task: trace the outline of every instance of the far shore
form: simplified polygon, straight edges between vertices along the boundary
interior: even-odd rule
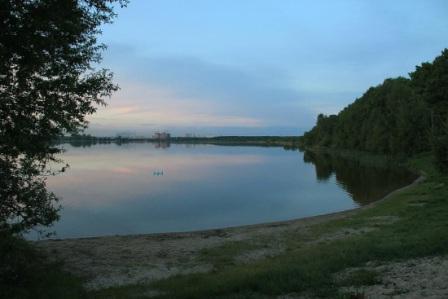
[[[87,135],[78,135],[76,136],[69,136],[61,137],[56,143],[68,143],[75,146],[89,144],[115,144],[138,143],[152,143],[165,145],[174,144],[200,144],[223,145],[252,146],[275,146],[295,149],[300,147],[299,136],[225,136],[203,137],[169,137],[165,138],[143,137],[125,137],[121,136],[111,137],[102,137]]]

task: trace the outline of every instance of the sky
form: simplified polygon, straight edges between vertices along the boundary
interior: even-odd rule
[[[88,133],[103,136],[122,134],[150,136],[157,131],[167,131],[177,136],[192,134],[203,136],[230,135],[300,135],[312,127],[318,114],[335,114],[359,97],[371,86],[379,85],[388,77],[406,76],[420,63],[433,60],[448,44],[448,0],[338,0],[221,0],[131,0],[128,7],[116,10],[118,16],[113,24],[105,24],[99,40],[107,45],[102,66],[114,71],[114,80],[121,88],[108,100],[108,105],[89,118],[90,122]]]

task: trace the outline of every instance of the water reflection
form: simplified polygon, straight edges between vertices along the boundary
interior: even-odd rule
[[[103,137],[105,138],[98,137],[100,138],[84,139],[71,139],[67,142],[62,142],[62,144],[67,144],[73,147],[80,147],[84,148],[93,146],[98,145],[110,144],[120,146],[129,144],[142,143],[151,145],[155,148],[160,149],[165,149],[170,147],[170,140],[163,140],[153,141],[155,140],[141,139],[115,138]]]
[[[66,173],[49,179],[49,188],[62,198],[63,209],[60,220],[54,227],[58,238],[197,230],[285,220],[334,212],[353,208],[380,198],[389,191],[409,183],[413,178],[406,172],[391,168],[365,167],[356,162],[343,160],[332,156],[290,151],[275,147],[196,145],[172,144],[160,151],[153,143],[128,143],[124,144],[100,144],[81,147],[66,144],[63,158],[72,166]]]
[[[399,168],[384,163],[373,165],[366,165],[356,160],[344,159],[339,156],[326,153],[318,153],[309,151],[305,151],[303,158],[304,163],[313,163],[316,173],[316,179],[321,182],[327,181],[334,175],[338,184],[349,194],[354,201],[361,205],[367,204],[382,198],[392,191],[407,185],[411,182],[416,179],[416,175],[404,169]]]

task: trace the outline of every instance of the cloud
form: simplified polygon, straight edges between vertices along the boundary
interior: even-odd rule
[[[211,63],[192,57],[170,57],[148,58],[136,56],[134,50],[124,46],[111,46],[111,50],[106,57],[106,63],[111,64],[116,73],[116,77],[121,89],[109,102],[110,106],[101,109],[91,118],[92,126],[102,125],[111,128],[126,127],[127,129],[149,123],[154,127],[194,127],[198,129],[218,127],[250,128],[259,127],[302,127],[313,118],[313,110],[300,105],[301,94],[288,85],[289,79],[288,74],[280,70],[260,69],[259,72]]]
[[[274,1],[227,1],[221,4],[199,1],[193,5],[178,1],[136,1],[121,11],[115,23],[104,27],[100,40],[109,45],[103,65],[115,71],[123,93],[113,97],[109,110],[121,103],[146,111],[146,120],[139,123],[149,123],[154,128],[160,125],[213,132],[209,128],[228,128],[224,132],[253,132],[261,128],[272,132],[274,128],[311,128],[318,113],[336,113],[370,87],[381,83],[385,78],[406,75],[420,62],[433,59],[445,47],[448,30],[446,14],[447,4],[445,0],[423,1],[379,0],[374,3],[354,0],[332,1],[302,1],[286,0],[280,5]],[[151,89],[152,94],[150,98],[133,94],[134,86],[140,86],[135,90]],[[109,112],[117,127],[127,113]],[[127,115],[140,119],[145,118],[142,111],[128,111]],[[133,123],[131,117],[126,125]]]
[[[251,127],[262,126],[263,121],[252,117],[247,117],[239,115],[227,114],[223,111],[218,103],[192,98],[180,97],[168,91],[164,92],[161,88],[153,88],[149,85],[137,84],[122,84],[122,89],[117,93],[111,101],[109,107],[101,108],[91,119],[92,122],[99,123],[111,127],[144,125],[150,122],[150,126],[219,126],[223,127],[228,126]]]

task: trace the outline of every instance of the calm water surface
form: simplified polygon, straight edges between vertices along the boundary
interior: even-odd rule
[[[67,151],[62,156],[71,166],[64,174],[49,179],[49,188],[62,198],[61,220],[52,227],[56,234],[55,238],[63,238],[199,230],[285,220],[329,213],[354,208],[379,199],[391,191],[410,183],[416,177],[403,169],[366,166],[331,156],[285,150],[281,148],[201,145],[172,145],[168,147],[160,147],[150,143],[132,143],[123,145],[107,144],[84,147],[75,147],[67,144],[63,146]]]

